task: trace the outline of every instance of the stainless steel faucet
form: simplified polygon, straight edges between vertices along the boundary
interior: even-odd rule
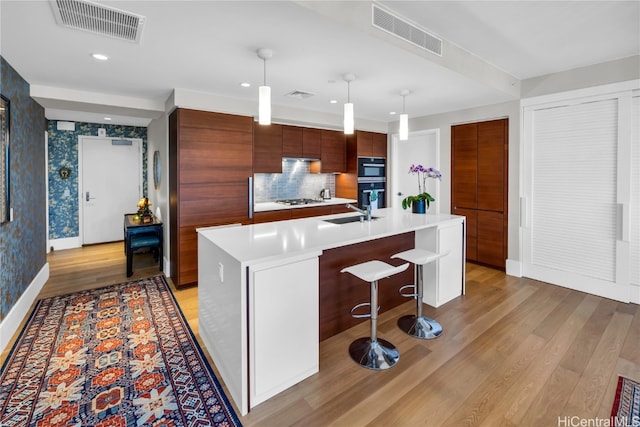
[[[367,221],[371,221],[372,219],[371,209],[371,205],[367,205],[367,210],[361,209],[347,202],[346,206],[348,208],[358,212],[365,216]]]

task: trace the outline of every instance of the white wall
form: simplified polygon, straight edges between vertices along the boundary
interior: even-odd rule
[[[148,162],[147,167],[148,175],[148,196],[153,203],[152,210],[155,214],[158,207],[164,225],[164,244],[163,248],[164,258],[164,269],[167,275],[169,275],[169,257],[170,253],[169,216],[169,187],[168,183],[169,167],[168,138],[168,115],[164,114],[159,118],[154,120],[148,125],[147,134],[147,151]],[[156,150],[160,152],[161,170],[161,178],[159,188],[155,189],[153,177],[153,157]]]
[[[523,81],[521,87],[521,98],[527,98],[568,91],[633,80],[640,78],[640,55],[636,55],[631,57],[561,72],[529,79]]]
[[[519,264],[521,260],[519,234],[519,180],[521,117],[520,99],[515,101],[444,113],[430,116],[411,118],[409,124],[410,132],[437,128],[440,129],[441,147],[441,156],[440,160],[443,176],[441,191],[442,202],[441,206],[442,212],[450,212],[451,194],[451,126],[456,124],[509,117],[509,142],[508,241],[508,251],[507,270],[509,274],[509,265]],[[525,80],[521,84],[521,98],[557,93],[638,79],[640,79],[640,55],[631,57]],[[397,133],[398,123],[389,123],[387,133]]]

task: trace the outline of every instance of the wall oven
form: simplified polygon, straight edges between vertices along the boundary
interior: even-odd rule
[[[380,158],[358,157],[358,178],[373,178],[384,179],[386,176],[386,159]]]
[[[376,190],[377,196],[377,207],[382,208],[386,207],[385,198],[386,200],[386,183],[384,179],[376,179],[358,178],[358,207],[361,209],[366,209],[369,204],[371,204],[371,199],[372,191]]]

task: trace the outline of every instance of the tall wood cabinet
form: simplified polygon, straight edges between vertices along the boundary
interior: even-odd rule
[[[467,216],[467,259],[504,270],[507,256],[507,234],[508,160],[508,118],[489,121],[456,125],[452,126],[451,133],[452,171],[452,186],[451,213]]]
[[[176,286],[195,284],[197,280],[197,237],[196,228],[233,223],[250,223],[249,212],[249,179],[253,173],[253,118],[249,117],[177,108],[169,117],[169,152],[170,236],[171,278]]]
[[[345,198],[358,199],[357,188],[357,184],[358,166],[357,161],[358,157],[387,157],[387,134],[357,130],[351,135],[347,136],[346,141],[346,173],[340,174],[336,176],[336,196]]]

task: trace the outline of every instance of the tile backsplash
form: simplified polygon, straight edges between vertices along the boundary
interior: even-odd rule
[[[320,191],[324,188],[329,188],[334,196],[335,194],[335,174],[310,174],[310,161],[288,159],[283,161],[283,172],[279,174],[254,174],[254,191],[256,203],[273,201],[281,199],[306,198],[319,198]]]

